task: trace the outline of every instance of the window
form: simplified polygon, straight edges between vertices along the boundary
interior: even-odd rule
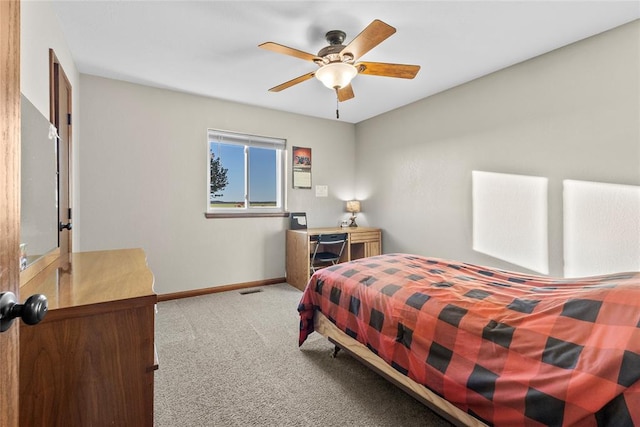
[[[284,212],[284,173],[283,169],[286,143],[284,139],[273,138],[208,129],[208,152],[207,213],[224,215],[261,214],[276,214]]]

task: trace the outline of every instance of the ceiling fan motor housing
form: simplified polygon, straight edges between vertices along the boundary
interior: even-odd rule
[[[330,45],[342,45],[346,37],[346,33],[344,31],[338,30],[331,30],[326,33],[325,38]]]
[[[330,45],[323,48],[318,52],[318,56],[322,58],[329,57],[327,56],[334,55],[335,59],[339,59],[339,56],[340,52],[347,46],[341,45]],[[333,60],[333,57],[329,59]]]

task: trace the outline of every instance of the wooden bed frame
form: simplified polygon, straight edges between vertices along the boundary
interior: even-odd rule
[[[320,312],[316,311],[314,318],[314,330],[326,338],[338,348],[343,350],[377,373],[403,390],[443,418],[457,426],[487,427],[487,425],[452,404],[415,381],[397,371],[372,352],[368,348],[339,329]]]

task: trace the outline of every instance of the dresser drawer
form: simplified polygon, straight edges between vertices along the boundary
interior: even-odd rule
[[[350,243],[360,243],[376,241],[380,241],[380,232],[373,231],[371,232],[363,232],[351,233],[350,238]]]

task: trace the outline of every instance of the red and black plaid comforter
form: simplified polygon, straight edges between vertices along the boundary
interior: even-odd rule
[[[365,345],[393,367],[488,424],[505,426],[568,425],[640,426],[640,273],[624,273],[580,279],[556,279],[503,271],[469,264],[402,254],[390,254],[339,264],[319,271],[310,279],[298,308],[301,317],[300,346],[313,330],[313,311],[319,310],[342,330]]]

